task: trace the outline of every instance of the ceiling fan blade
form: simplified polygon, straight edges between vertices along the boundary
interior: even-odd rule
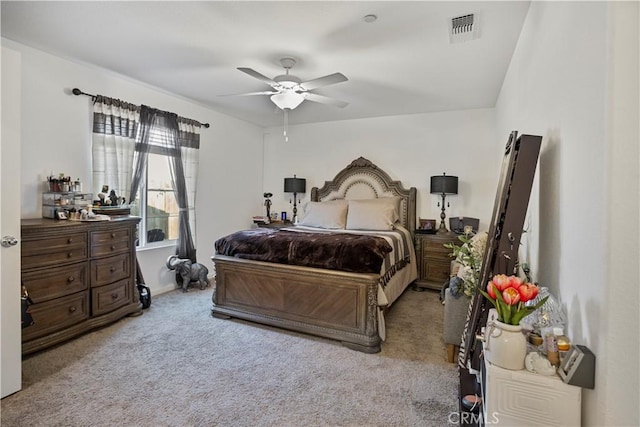
[[[267,84],[273,87],[278,85],[278,83],[273,80],[254,70],[250,68],[240,67],[237,68],[237,69],[257,79],[262,81]]]
[[[349,79],[341,73],[334,73],[322,77],[303,82],[299,85],[305,90],[311,90],[322,87],[346,81]]]
[[[245,93],[233,94],[229,94],[217,95],[220,96],[244,96],[263,95],[273,95],[279,93],[278,91],[263,91],[259,92],[253,92]]]
[[[308,92],[303,92],[302,94],[306,100],[326,104],[336,106],[340,108],[345,108],[348,104],[348,102],[343,101],[317,94]]]

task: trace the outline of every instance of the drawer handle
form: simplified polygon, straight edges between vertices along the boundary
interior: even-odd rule
[[[111,249],[112,251],[116,249],[117,248],[113,245],[112,244]]]
[[[72,251],[71,253],[70,251],[67,255],[68,258],[71,258],[73,255]]]
[[[113,300],[114,298],[114,300],[118,298],[118,293],[112,293],[111,296]]]
[[[75,277],[74,276],[70,276],[69,278],[68,276],[67,282],[70,283],[74,282],[75,281]]]
[[[116,234],[115,233],[111,233],[111,238],[115,238],[116,236]]]
[[[113,267],[110,267],[109,271],[112,273],[116,271],[116,268],[112,266]]]
[[[69,244],[73,242],[73,238],[68,238],[67,242],[69,243]]]
[[[71,306],[70,308],[69,306],[69,311],[70,313],[74,313],[77,309],[75,306]]]

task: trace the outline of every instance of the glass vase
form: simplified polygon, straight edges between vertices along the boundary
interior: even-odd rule
[[[525,306],[534,306],[544,298],[548,296],[547,301],[540,307],[532,313],[521,320],[520,324],[526,329],[539,333],[543,330],[557,326],[566,327],[567,317],[565,311],[554,295],[550,293],[547,287],[540,287],[539,294],[532,300],[527,302]]]

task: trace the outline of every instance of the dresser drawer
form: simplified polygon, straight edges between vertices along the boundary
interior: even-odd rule
[[[98,257],[128,251],[131,247],[131,228],[121,228],[107,231],[99,231],[91,232],[91,257]]]
[[[53,333],[81,322],[85,320],[89,317],[88,303],[88,292],[80,292],[75,294],[31,306],[30,312],[34,320],[35,324],[22,330],[22,342]]]
[[[66,266],[27,272],[22,274],[22,280],[33,302],[37,304],[52,299],[71,294],[88,289],[88,262],[75,264]]]
[[[107,313],[130,303],[131,297],[130,293],[132,286],[130,279],[126,279],[115,283],[97,288],[92,288],[91,292],[92,304],[92,315],[95,316]]]
[[[124,254],[102,259],[91,261],[91,287],[97,287],[102,286],[131,276],[131,259],[128,253],[124,253]]]
[[[36,240],[24,240],[21,245],[22,263],[23,270],[26,269],[59,264],[65,262],[79,261],[87,258],[87,237],[86,233],[80,233],[53,237],[48,237]]]

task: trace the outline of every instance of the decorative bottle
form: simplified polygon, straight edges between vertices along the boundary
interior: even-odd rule
[[[556,336],[558,352],[559,353],[560,361],[562,361],[567,354],[571,347],[571,343],[568,337],[564,335],[564,329],[556,326],[553,330],[555,336]]]
[[[557,336],[553,333],[548,333],[545,338],[545,342],[547,357],[549,361],[554,367],[558,367],[560,363],[560,360],[558,348],[558,343]]]

